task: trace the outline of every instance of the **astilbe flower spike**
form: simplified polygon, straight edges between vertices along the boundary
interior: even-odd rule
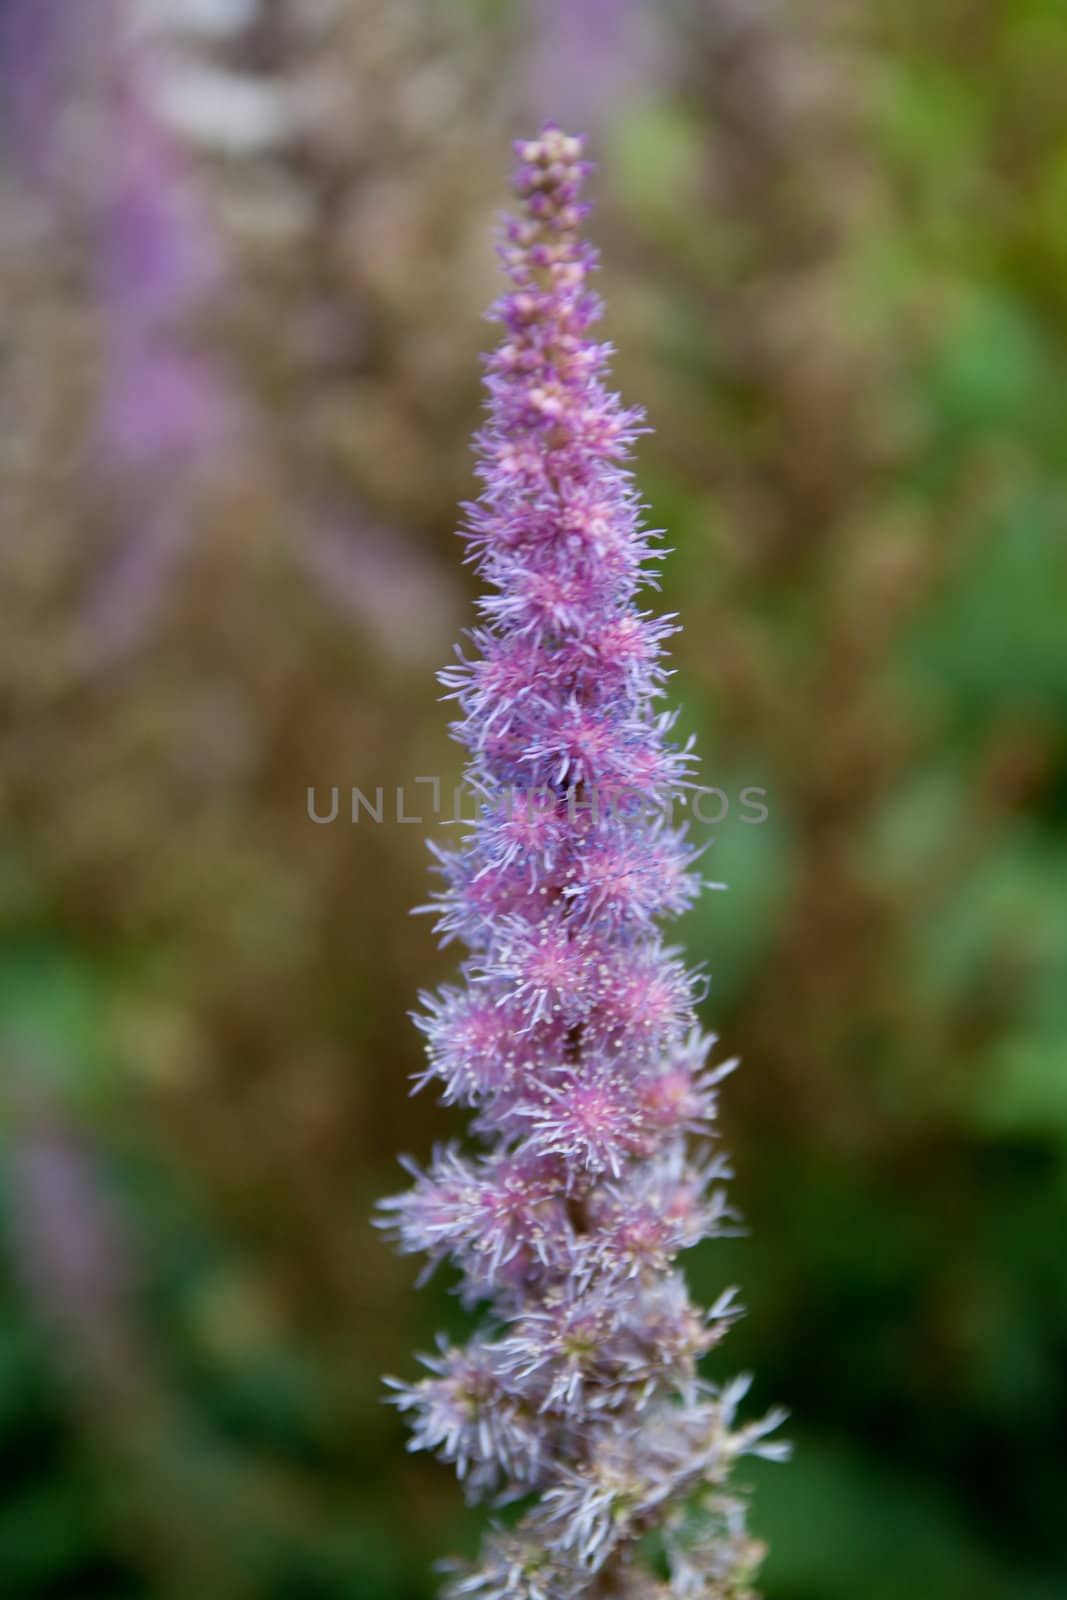
[[[573,1600],[596,1596],[698,1600],[744,1596],[759,1553],[727,1480],[738,1455],[782,1452],[763,1438],[778,1417],[735,1428],[736,1386],[720,1391],[701,1379],[696,1366],[738,1313],[730,1290],[707,1312],[690,1303],[676,1254],[728,1227],[724,1163],[690,1148],[711,1133],[720,1068],[712,1071],[693,1012],[702,981],[661,938],[656,920],[683,910],[699,890],[692,849],[667,815],[694,759],[670,741],[671,717],[659,711],[667,623],[641,612],[634,599],[656,554],[624,462],[643,418],[606,389],[609,348],[588,336],[601,307],[587,285],[596,254],[581,238],[582,143],[551,125],[518,148],[521,215],[507,221],[501,255],[512,286],[493,311],[505,334],[488,363],[489,421],[478,440],[483,497],[467,511],[470,555],[490,588],[473,638],[477,653],[441,675],[460,710],[452,731],[470,752],[468,775],[481,809],[461,850],[437,853],[446,884],[435,901],[441,935],[467,945],[463,985],[424,1000],[428,1066],[419,1081],[441,1080],[445,1102],[472,1106],[481,1153],[442,1148],[408,1192],[384,1203],[400,1247],[454,1265],[466,1304],[488,1306],[486,1323],[465,1346],[442,1345],[419,1383],[390,1383],[413,1428],[411,1443],[453,1462],[472,1499],[529,1500],[520,1517],[492,1531],[478,1565],[454,1572],[447,1592],[457,1600]]]

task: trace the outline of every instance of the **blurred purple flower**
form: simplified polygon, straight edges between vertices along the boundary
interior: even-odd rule
[[[105,372],[100,424],[104,452],[115,465],[148,470],[203,466],[225,444],[233,426],[233,399],[216,363],[195,345],[195,322],[222,288],[222,259],[205,222],[174,143],[145,105],[141,85],[122,85],[113,143],[115,166],[97,218],[100,300],[106,327]]]
[[[121,65],[112,128],[113,165],[103,189],[96,218],[97,280],[103,332],[103,362],[93,468],[106,497],[116,508],[120,526],[116,547],[92,586],[85,616],[93,659],[110,660],[135,644],[157,611],[173,571],[195,528],[197,487],[218,472],[242,433],[239,400],[221,361],[207,350],[203,321],[226,281],[223,262],[176,144],[145,103],[152,83],[145,62],[135,57]]]
[[[594,133],[629,94],[655,82],[663,63],[663,40],[655,25],[656,9],[642,0],[533,0],[526,17],[532,32],[526,55],[526,99],[535,117],[551,116],[568,125]]]
[[[104,1193],[87,1142],[54,1115],[37,1114],[15,1131],[7,1160],[11,1230],[16,1269],[38,1318],[55,1338],[57,1351],[76,1368],[76,1377],[105,1386],[109,1392],[124,1392],[136,1368],[130,1325],[131,1273],[127,1248],[118,1219]]]
[[[0,0],[0,121],[8,147],[27,177],[39,182],[50,174],[58,125],[71,98],[71,77],[94,37],[100,37],[107,22],[106,10],[111,0]]]

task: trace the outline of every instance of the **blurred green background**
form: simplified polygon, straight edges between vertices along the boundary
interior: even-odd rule
[[[408,1086],[421,1058],[407,1009],[455,965],[407,909],[425,896],[426,827],[308,819],[307,795],[460,777],[433,674],[472,615],[454,508],[470,493],[485,307],[499,286],[489,242],[515,138],[548,114],[590,135],[609,334],[624,395],[651,412],[638,467],[652,522],[670,530],[661,605],[683,613],[674,684],[712,786],[766,788],[767,822],[754,827],[734,801],[710,857],[729,894],[706,896],[679,935],[713,973],[705,1020],[744,1061],[724,1092],[724,1134],[749,1235],[694,1251],[688,1266],[704,1300],[739,1282],[749,1313],[711,1370],[756,1372],[755,1400],[788,1404],[795,1461],[751,1470],[767,1600],[1052,1600],[1067,1593],[1067,427],[1067,11],[1059,0],[544,1],[534,4],[270,0],[2,0],[0,238],[4,624],[0,638],[0,1596],[174,1600],[429,1600],[434,1558],[473,1546],[479,1525],[445,1467],[411,1455],[379,1385],[461,1316],[447,1290],[391,1256],[369,1223],[374,1199],[403,1185],[396,1162],[462,1125]]]

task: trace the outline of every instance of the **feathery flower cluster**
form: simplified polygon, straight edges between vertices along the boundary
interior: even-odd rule
[[[407,1193],[385,1202],[400,1247],[457,1267],[466,1304],[488,1306],[487,1324],[462,1348],[443,1344],[420,1383],[392,1385],[419,1447],[453,1462],[471,1497],[531,1501],[517,1521],[491,1534],[478,1566],[455,1574],[448,1593],[477,1600],[575,1600],[596,1596],[698,1600],[743,1596],[759,1554],[726,1481],[742,1453],[782,1454],[763,1439],[778,1418],[735,1429],[736,1386],[720,1391],[699,1378],[696,1365],[738,1314],[730,1290],[707,1312],[690,1303],[676,1254],[728,1225],[722,1159],[693,1156],[691,1142],[709,1134],[722,1068],[711,1069],[693,1011],[701,980],[661,938],[657,919],[680,912],[700,890],[684,831],[670,826],[663,802],[686,784],[693,756],[670,741],[673,718],[655,708],[664,686],[663,643],[672,625],[637,608],[635,597],[657,555],[624,463],[643,419],[606,389],[609,348],[587,336],[601,306],[586,282],[596,254],[580,237],[583,146],[552,125],[518,147],[521,215],[508,221],[501,253],[512,287],[494,309],[504,340],[488,361],[489,423],[478,438],[484,494],[467,512],[470,555],[490,588],[473,638],[477,653],[441,675],[460,709],[453,733],[471,751],[468,778],[481,797],[480,815],[461,850],[437,852],[446,887],[434,899],[441,936],[466,944],[465,984],[425,998],[426,1081],[439,1080],[445,1101],[472,1107],[480,1154],[444,1147]]]

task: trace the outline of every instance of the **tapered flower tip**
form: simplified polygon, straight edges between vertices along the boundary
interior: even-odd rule
[[[576,219],[567,211],[577,200],[584,179],[591,170],[591,164],[583,159],[584,139],[568,134],[554,124],[546,122],[537,138],[515,142],[515,151],[520,163],[513,176],[513,188],[526,203],[531,214],[541,222],[562,216],[570,226]]]
[[[515,152],[525,163],[532,164],[557,160],[575,160],[583,154],[585,146],[585,137],[580,135],[569,135],[554,121],[548,120],[543,123],[538,137],[531,140],[516,140],[513,146]]]

